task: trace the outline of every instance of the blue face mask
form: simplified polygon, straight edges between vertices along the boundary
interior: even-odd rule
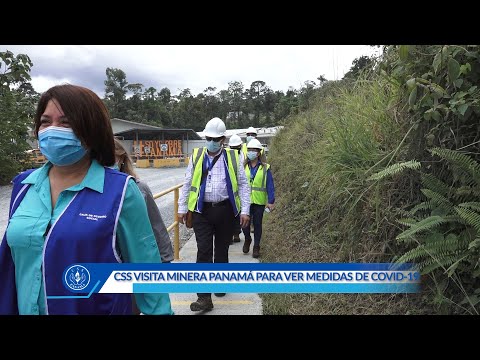
[[[86,150],[82,145],[80,141],[76,136],[71,128],[58,127],[54,126],[50,126],[40,131],[39,130],[38,138],[40,150],[47,159],[55,165],[60,166],[64,166],[71,165],[77,162],[86,155]]]
[[[206,141],[206,144],[207,150],[213,153],[217,152],[221,147],[221,142],[215,142],[212,140],[210,141]]]
[[[247,136],[246,138],[246,142],[248,145],[248,142],[255,138],[254,136]]]
[[[249,160],[253,160],[257,158],[258,153],[255,151],[248,151],[247,154],[247,156]]]

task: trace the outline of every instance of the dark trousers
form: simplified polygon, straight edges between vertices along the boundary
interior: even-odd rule
[[[240,213],[234,220],[233,231],[233,235],[238,235],[242,232],[240,224]]]
[[[202,214],[195,212],[193,214],[193,227],[196,238],[197,246],[197,263],[228,263],[228,251],[232,236],[234,220],[235,219],[231,205],[228,201],[227,205],[216,207],[210,207],[202,210]],[[198,293],[198,297],[207,296],[211,296],[211,293]]]
[[[254,231],[254,246],[259,246],[260,244],[262,233],[262,224],[265,206],[266,205],[251,204],[250,209],[250,221],[247,227],[242,228],[246,240],[251,240],[250,229],[250,223],[253,219]]]

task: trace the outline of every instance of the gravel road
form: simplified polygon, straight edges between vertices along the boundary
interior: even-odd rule
[[[139,168],[135,170],[141,180],[148,184],[154,194],[158,193],[183,182],[186,167],[179,168]],[[5,186],[0,186],[0,236],[3,236],[5,230],[8,222],[8,211],[12,186],[9,185]],[[156,200],[158,206],[163,219],[167,227],[174,222],[173,209],[174,194],[172,192]],[[188,240],[193,233],[193,229],[187,229],[184,225],[180,225],[180,248]],[[173,242],[173,229],[169,234]]]

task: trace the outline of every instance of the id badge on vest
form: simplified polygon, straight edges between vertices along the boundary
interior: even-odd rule
[[[207,177],[206,183],[205,192],[210,193],[213,191],[213,188],[211,180],[211,174],[209,173]]]

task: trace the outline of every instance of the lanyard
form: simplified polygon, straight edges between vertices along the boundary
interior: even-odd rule
[[[207,172],[210,180],[211,176],[211,171],[213,167],[219,158],[222,153],[221,153],[214,157],[213,162],[211,162],[209,157],[207,156],[209,155],[204,156],[206,157]],[[202,182],[203,180],[203,179],[206,175],[205,171],[204,173],[203,171],[202,178]]]
[[[209,175],[209,177],[211,177],[210,173],[214,165],[218,159],[220,157],[221,153],[220,154],[216,156],[213,160],[213,162],[210,162],[208,155],[205,155],[206,161],[204,160],[206,162],[207,168],[208,169],[204,169],[203,167],[203,163],[202,166],[202,174],[201,183],[203,183],[207,175],[207,172]],[[205,170],[208,170],[208,173],[207,171]]]
[[[216,156],[212,162],[211,162],[209,157],[208,156],[207,154],[207,164],[208,172],[210,173],[216,161],[215,160],[220,156],[218,155]]]

